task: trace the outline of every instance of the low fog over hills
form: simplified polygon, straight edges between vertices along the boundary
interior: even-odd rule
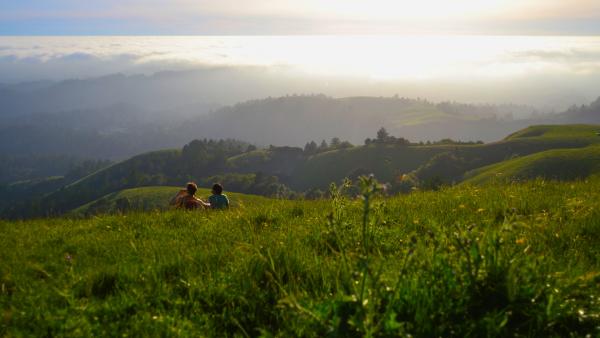
[[[198,90],[199,96],[193,96],[194,90],[178,91],[182,82],[178,80],[179,87],[169,83],[169,74],[164,73],[147,78],[118,76],[87,80],[72,80],[49,86],[39,85],[34,89],[6,89],[0,121],[1,137],[0,154],[45,154],[100,158],[121,159],[146,151],[180,146],[196,138],[235,138],[261,146],[276,145],[301,146],[312,140],[318,141],[336,137],[356,143],[361,143],[383,125],[393,133],[415,141],[448,139],[495,141],[529,123],[513,116],[538,116],[535,108],[515,105],[475,105],[446,102],[436,103],[421,99],[395,97],[360,97],[334,98],[323,95],[289,95],[248,101],[224,107],[203,100],[204,90]],[[218,88],[207,90],[217,92]]]
[[[383,126],[393,135],[417,142],[435,141],[447,138],[464,141],[496,141],[515,131],[533,124],[598,123],[598,101],[588,106],[597,81],[592,70],[563,78],[551,72],[536,75],[475,79],[471,82],[462,77],[418,78],[436,71],[414,60],[416,69],[388,60],[390,67],[368,63],[367,71],[380,71],[383,75],[392,74],[397,78],[374,77],[352,73],[343,74],[323,69],[318,73],[287,64],[235,64],[175,64],[165,61],[147,62],[137,56],[123,57],[61,54],[49,49],[47,58],[33,48],[24,55],[13,55],[19,48],[3,47],[0,62],[1,81],[10,81],[0,85],[0,158],[6,163],[1,181],[60,175],[84,159],[122,160],[141,153],[160,149],[179,148],[194,139],[237,139],[260,147],[277,146],[302,146],[311,141],[330,140],[334,137],[359,145]],[[112,75],[101,75],[110,70],[124,70]],[[508,62],[522,65],[528,58]],[[415,75],[405,78],[399,77],[402,72]],[[318,54],[312,54],[315,62],[321,60]],[[220,58],[228,59],[231,50]],[[332,66],[331,54],[326,66]],[[343,67],[353,66],[348,61]]]
[[[586,107],[574,107],[562,114],[543,113],[532,107],[512,104],[467,104],[452,102],[432,102],[428,100],[398,97],[357,97],[335,98],[320,94],[306,95],[288,95],[252,100],[225,106],[209,101],[209,98],[224,98],[230,93],[237,93],[229,98],[251,94],[260,84],[251,85],[250,78],[234,87],[217,84],[231,83],[226,70],[214,70],[210,78],[203,72],[162,73],[151,76],[113,76],[84,80],[73,80],[56,83],[44,82],[7,86],[2,90],[0,124],[0,154],[14,155],[25,154],[66,155],[79,157],[121,159],[146,151],[180,146],[195,138],[234,138],[261,146],[276,145],[302,146],[307,142],[338,137],[358,145],[384,125],[392,134],[414,141],[433,141],[447,138],[466,141],[495,141],[514,131],[535,123],[550,123],[597,122],[598,102]],[[205,87],[191,86],[199,81],[199,77],[203,78]],[[249,88],[242,92],[241,87]]]

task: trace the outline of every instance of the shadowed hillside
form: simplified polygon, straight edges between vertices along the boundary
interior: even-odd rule
[[[600,146],[596,145],[588,147],[575,149],[555,149],[513,159],[474,170],[465,174],[466,179],[465,182],[479,184],[485,182],[494,180],[505,181],[526,180],[536,178],[543,178],[553,180],[568,180],[583,179],[593,175],[600,175]]]
[[[17,201],[2,211],[6,217],[62,214],[103,197],[127,189],[148,186],[179,186],[188,181],[195,181],[206,187],[221,181],[229,191],[283,198],[310,196],[320,197],[332,182],[340,182],[345,178],[354,179],[362,175],[374,174],[378,179],[391,185],[393,192],[405,191],[413,186],[427,189],[458,183],[464,179],[465,173],[472,171],[467,177],[473,177],[480,173],[493,173],[502,170],[519,177],[534,178],[538,176],[559,179],[584,178],[594,173],[598,158],[594,155],[600,140],[600,126],[588,125],[564,125],[560,126],[533,126],[512,134],[502,141],[485,144],[467,143],[445,140],[429,144],[415,143],[391,136],[382,129],[376,138],[361,146],[353,146],[347,142],[337,141],[319,146],[307,144],[305,148],[271,146],[262,150],[235,140],[194,140],[180,150],[167,150],[139,155],[96,172],[75,182],[58,187],[60,180],[42,190],[43,186],[31,185],[32,192],[38,189],[42,194],[28,199],[26,184]],[[528,169],[521,174],[518,169],[526,163]],[[5,200],[12,198],[11,190],[6,190]],[[407,174],[410,182],[402,181]],[[527,157],[538,152],[539,156]],[[549,153],[551,160],[544,160]],[[483,171],[473,171],[485,167]],[[494,174],[482,174],[486,177]]]

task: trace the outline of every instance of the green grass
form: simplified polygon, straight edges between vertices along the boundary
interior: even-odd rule
[[[150,212],[77,219],[60,218],[0,223],[0,336],[326,336],[337,337],[370,336],[461,337],[530,336],[600,336],[600,179],[560,183],[539,180],[520,184],[488,185],[484,187],[464,186],[385,199],[375,197],[370,182],[365,182],[362,193],[369,199],[349,199],[337,194],[327,201],[298,201],[264,200],[222,212]]]
[[[525,180],[535,178],[539,178],[563,180],[583,179],[593,175],[600,175],[600,146],[596,145],[577,149],[558,149],[545,151],[522,157],[516,158],[474,170],[466,174],[466,183],[479,184],[493,180]]]
[[[168,204],[170,200],[182,187],[158,186],[151,187],[144,187],[127,189],[114,193],[109,194],[92,202],[86,204],[72,211],[71,215],[92,215],[102,213],[112,213],[133,210],[142,211],[168,210],[172,208]],[[261,203],[267,200],[263,197],[237,193],[232,193],[226,192],[226,195],[230,198],[231,208],[242,207],[248,203]],[[199,188],[196,194],[196,196],[206,201],[211,194],[210,189]]]
[[[595,143],[600,143],[600,136],[596,133],[600,132],[600,126],[596,125],[586,125],[583,124],[579,125],[542,125],[532,126],[524,129],[512,134],[506,138],[506,140],[525,139],[548,139],[552,138],[575,139],[588,139]]]

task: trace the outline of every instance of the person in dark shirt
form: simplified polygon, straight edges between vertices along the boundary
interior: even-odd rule
[[[223,192],[223,188],[221,184],[217,183],[213,185],[212,190],[212,194],[209,198],[208,201],[211,209],[228,209],[229,207],[229,201],[227,197]]]

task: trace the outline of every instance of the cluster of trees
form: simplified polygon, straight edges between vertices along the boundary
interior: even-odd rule
[[[210,186],[214,183],[220,183],[229,191],[233,191],[241,193],[262,195],[265,196],[279,198],[288,198],[293,197],[293,191],[284,184],[280,182],[278,177],[259,172],[257,173],[244,174],[236,173],[230,173],[213,176],[201,179],[198,183],[202,186]]]
[[[387,130],[382,126],[378,131],[375,139],[367,138],[364,142],[366,146],[373,144],[386,144],[407,145],[411,145],[410,141],[402,137],[396,137],[389,134]]]
[[[348,141],[343,141],[337,137],[333,137],[329,143],[325,140],[322,140],[320,144],[317,145],[316,141],[311,141],[305,144],[303,152],[307,155],[312,155],[333,150],[346,149],[352,148],[355,146]]]
[[[224,170],[227,164],[227,159],[233,156],[241,154],[248,151],[252,151],[257,148],[245,142],[232,139],[220,140],[210,140],[206,139],[200,140],[196,139],[185,145],[182,150],[182,162],[179,167],[185,172],[203,176],[213,175]]]
[[[407,146],[410,145],[466,145],[483,144],[483,141],[466,141],[454,140],[449,138],[445,138],[438,141],[431,141],[415,143],[411,143],[408,139],[401,137],[397,137],[390,135],[388,131],[382,126],[378,131],[375,139],[367,138],[364,143],[367,146],[374,144],[374,145],[391,144]]]
[[[559,115],[559,120],[564,123],[564,122],[571,123],[575,122],[580,123],[592,123],[596,124],[600,123],[600,96],[597,100],[588,105],[576,106],[572,106],[565,112]]]
[[[427,145],[469,145],[480,144],[484,144],[484,142],[479,140],[480,141],[466,141],[454,140],[449,138],[445,138],[438,141],[428,141],[425,143],[421,142],[420,145],[426,144]]]

